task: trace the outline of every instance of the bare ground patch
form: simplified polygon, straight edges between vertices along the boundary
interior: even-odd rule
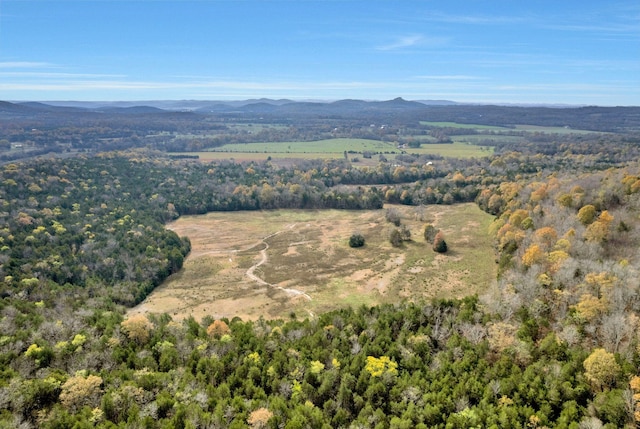
[[[288,317],[294,313],[301,318],[343,306],[374,305],[380,303],[436,297],[457,297],[479,292],[495,279],[495,265],[490,240],[486,231],[491,218],[471,203],[453,206],[431,206],[426,208],[428,218],[444,232],[451,251],[445,255],[435,254],[421,236],[424,223],[417,220],[411,207],[395,206],[402,214],[402,222],[411,230],[412,240],[399,249],[391,246],[387,238],[392,225],[386,222],[384,210],[370,211],[300,211],[286,210],[257,212],[210,213],[206,215],[183,217],[167,226],[180,235],[190,237],[193,252],[186,258],[183,269],[171,277],[130,313],[169,313],[175,320],[191,316],[199,320],[208,315],[218,318],[238,316],[245,319]],[[348,246],[349,235],[355,232],[363,234],[367,242],[363,248],[353,249]]]

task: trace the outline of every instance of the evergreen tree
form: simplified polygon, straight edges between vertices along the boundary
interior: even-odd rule
[[[356,248],[364,246],[365,242],[365,237],[361,235],[363,234],[355,233],[353,234],[352,234],[349,240],[349,246],[353,248]]]

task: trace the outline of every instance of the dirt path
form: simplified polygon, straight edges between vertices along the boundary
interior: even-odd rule
[[[281,290],[290,295],[297,296],[301,296],[310,301],[313,299],[307,293],[293,288],[284,288],[267,282],[254,274],[256,269],[268,261],[268,256],[267,251],[269,248],[269,244],[265,241],[287,230],[280,230],[262,239],[262,242],[266,247],[260,251],[261,259],[247,270],[245,274],[251,279],[263,286],[267,286]],[[296,224],[288,225],[288,231],[294,228]]]

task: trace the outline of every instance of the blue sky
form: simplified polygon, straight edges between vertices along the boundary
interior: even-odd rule
[[[347,98],[384,100],[399,97],[411,100],[444,99],[465,102],[589,104],[594,105],[640,105],[640,1],[553,0],[547,1],[494,0],[490,1],[332,0],[139,0],[0,0],[0,100],[144,100],[281,98],[333,100]]]

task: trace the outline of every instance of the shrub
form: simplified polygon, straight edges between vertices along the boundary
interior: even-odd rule
[[[433,250],[439,253],[443,253],[447,252],[448,249],[446,241],[444,240],[444,236],[442,232],[438,232],[435,237],[434,239],[433,246]]]
[[[393,247],[401,247],[403,242],[402,234],[401,234],[400,230],[396,229],[392,229],[390,233],[389,240]]]
[[[353,234],[352,234],[349,240],[349,246],[353,248],[356,248],[364,246],[365,242],[365,238],[360,234],[359,233],[355,233]]]
[[[426,224],[424,227],[424,237],[427,242],[431,244],[433,244],[436,234],[440,231],[431,224]]]
[[[401,222],[401,217],[400,213],[397,209],[393,208],[388,208],[385,214],[386,221],[393,224],[396,226],[400,226]]]

